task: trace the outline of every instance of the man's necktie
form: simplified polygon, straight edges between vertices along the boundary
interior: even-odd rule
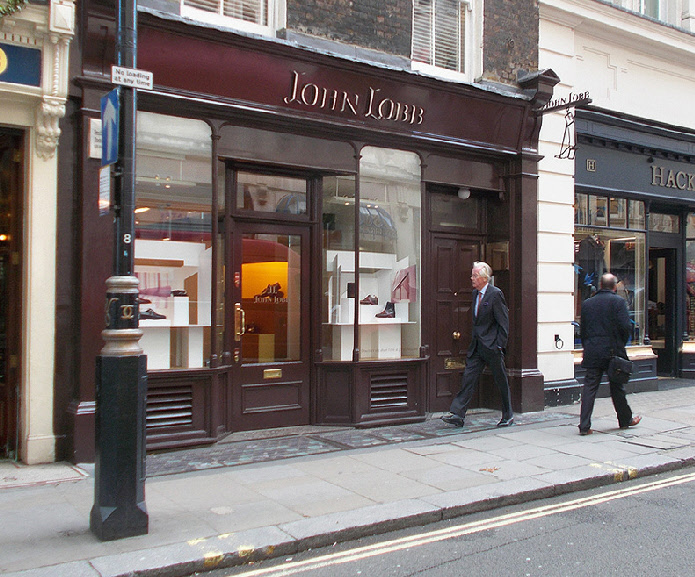
[[[476,308],[476,317],[478,316],[479,312],[479,308],[482,300],[483,294],[482,292],[479,292],[478,297]]]

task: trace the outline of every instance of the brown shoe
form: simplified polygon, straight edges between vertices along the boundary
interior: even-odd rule
[[[630,427],[635,426],[639,424],[642,418],[641,416],[637,415],[635,416],[633,416],[633,417],[627,425],[621,426],[620,425],[620,429],[626,429]]]
[[[593,433],[593,431],[592,429],[588,429],[586,430],[580,430],[579,432],[580,436],[584,436],[589,435]]]

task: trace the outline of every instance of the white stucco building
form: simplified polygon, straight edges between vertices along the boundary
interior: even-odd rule
[[[74,33],[75,3],[71,0],[51,0],[47,2],[33,2],[16,11],[0,17],[0,191],[3,215],[0,221],[0,256],[2,260],[2,378],[0,382],[0,455],[18,458],[28,464],[53,461],[55,457],[54,417],[53,412],[55,347],[57,186],[58,174],[57,144],[60,134],[59,121],[65,113],[68,79],[68,48]]]
[[[550,68],[561,78],[553,98],[573,98],[588,91],[591,104],[570,109],[571,117],[563,109],[545,115],[541,135],[540,152],[545,156],[540,165],[538,239],[538,365],[545,378],[546,403],[565,403],[577,399],[581,380],[579,342],[574,342],[581,301],[593,291],[601,272],[610,270],[632,285],[626,293],[636,330],[628,353],[639,364],[634,386],[656,386],[656,376],[686,376],[690,372],[689,341],[695,334],[695,312],[691,321],[687,273],[695,207],[695,110],[692,105],[695,94],[695,4],[690,0],[617,1],[581,0],[541,0],[540,11],[539,68]]]

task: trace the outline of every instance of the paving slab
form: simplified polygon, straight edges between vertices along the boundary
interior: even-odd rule
[[[578,405],[519,415],[515,427],[496,429],[500,411],[473,410],[463,429],[450,427],[433,415],[419,423],[370,429],[310,426],[265,432],[236,434],[210,447],[148,455],[147,505],[150,521],[148,535],[102,543],[89,531],[89,513],[93,500],[93,467],[62,464],[33,468],[0,461],[0,574],[15,577],[121,577],[172,577],[282,555],[343,540],[604,485],[626,482],[638,477],[695,465],[695,381],[687,387],[629,395],[633,410],[645,417],[638,427],[618,430],[610,399],[597,399],[594,419],[595,435],[578,436]]]

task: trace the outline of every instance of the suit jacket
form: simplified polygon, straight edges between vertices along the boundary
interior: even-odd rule
[[[624,347],[629,339],[632,326],[625,300],[610,290],[601,289],[594,296],[584,301],[581,310],[581,338],[583,349],[583,355],[582,366],[586,368],[606,368],[612,354],[628,358]]]
[[[474,352],[477,346],[481,345],[489,349],[505,349],[507,345],[509,328],[508,308],[502,290],[492,285],[488,284],[485,294],[478,308],[478,314],[475,316],[475,303],[478,297],[478,290],[473,290],[473,308],[472,340],[467,355],[469,358]]]

